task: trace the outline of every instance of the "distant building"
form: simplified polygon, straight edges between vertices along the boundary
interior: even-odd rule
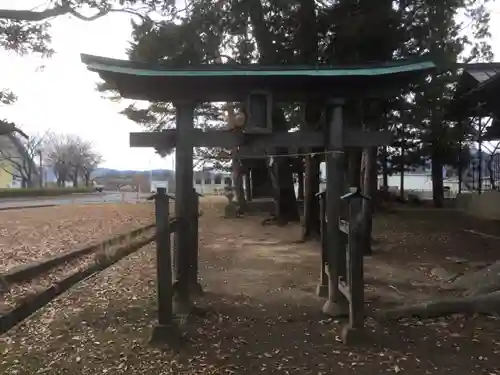
[[[32,163],[31,169],[32,173],[31,181],[34,186],[38,186],[39,180],[38,166],[34,162],[24,146],[15,135],[11,134],[6,135],[0,135],[0,150],[2,150],[3,155],[0,154],[0,188],[19,188],[23,187],[24,181],[20,178],[19,173],[15,165],[21,165],[26,162]]]
[[[196,191],[200,194],[218,194],[223,192],[225,186],[229,185],[233,186],[232,174],[228,172],[224,172],[209,170],[204,170],[200,171],[194,171],[194,187]]]
[[[150,183],[150,188],[151,192],[156,192],[158,188],[165,188],[168,193],[169,191],[169,185],[168,181],[162,181],[152,180]]]

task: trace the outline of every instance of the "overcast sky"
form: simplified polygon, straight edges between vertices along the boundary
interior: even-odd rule
[[[92,22],[84,22],[65,17],[54,20],[51,33],[53,37],[53,47],[57,52],[49,61],[29,56],[20,57],[0,50],[0,89],[10,88],[20,97],[15,105],[1,107],[0,118],[6,118],[17,123],[29,134],[43,133],[48,130],[78,135],[93,142],[95,148],[104,156],[105,162],[103,166],[111,168],[144,170],[151,168],[172,168],[171,158],[163,159],[156,155],[153,150],[129,148],[129,131],[141,131],[141,127],[118,113],[123,106],[101,98],[100,94],[95,91],[95,85],[99,80],[98,75],[87,71],[85,67],[80,61],[80,53],[84,53],[117,58],[126,58],[125,52],[131,32],[130,15],[115,13]],[[491,29],[493,35],[492,44],[496,59],[500,61],[500,4],[494,4]],[[31,5],[48,3],[44,0],[0,0],[0,8],[13,8],[23,4],[23,9],[29,9]],[[36,69],[43,64],[44,70]]]

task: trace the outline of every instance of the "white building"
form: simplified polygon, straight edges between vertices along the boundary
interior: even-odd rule
[[[233,186],[232,175],[228,172],[204,171],[194,171],[194,185],[195,189],[199,194],[206,195],[215,194],[219,194],[223,193],[224,187],[228,185]]]
[[[422,199],[432,199],[432,177],[430,167],[425,168],[425,167],[413,172],[409,171],[404,174],[403,179],[403,187],[405,192],[417,195]],[[457,195],[459,190],[458,177],[446,177],[445,171],[443,169],[443,185],[445,189],[445,196],[453,197]],[[388,185],[390,190],[395,191],[399,191],[401,188],[401,178],[400,174],[394,174],[389,176],[388,177]],[[326,167],[325,163],[321,163],[320,168],[321,174],[321,178],[326,178]],[[383,181],[383,175],[378,175],[378,188],[382,187]],[[324,190],[326,186],[323,182],[320,186],[320,190]]]

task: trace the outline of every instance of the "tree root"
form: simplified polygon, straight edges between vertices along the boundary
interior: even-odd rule
[[[493,315],[500,314],[500,261],[499,261],[477,271],[468,273],[457,278],[452,282],[446,285],[446,290],[459,290],[463,291],[462,297],[456,297],[424,302],[410,306],[403,306],[383,311],[376,313],[376,317],[382,320],[395,320],[403,318],[417,317],[423,319],[446,316],[454,314],[484,314]]]
[[[455,314],[464,314],[468,315],[477,314],[484,314],[491,315],[500,314],[500,290],[494,292],[477,296],[470,296],[444,299],[440,301],[431,301],[409,306],[404,306],[388,310],[381,311],[376,313],[376,317],[382,320],[395,320],[414,317],[424,319],[447,316]]]
[[[464,275],[458,278],[449,285],[452,288],[466,290],[465,296],[472,296],[486,294],[500,289],[500,262],[496,262],[476,271],[467,273]]]
[[[500,290],[500,286],[497,282],[496,284],[489,284],[481,285],[477,287],[469,289],[464,294],[465,297],[476,297],[478,296],[490,294]]]
[[[275,215],[271,215],[271,216],[261,221],[261,225],[264,226],[268,225],[285,226],[289,223],[288,222],[284,220],[279,218]]]

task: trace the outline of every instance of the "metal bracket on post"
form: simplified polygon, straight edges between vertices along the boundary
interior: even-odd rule
[[[342,200],[346,200],[349,201],[355,198],[361,198],[366,200],[370,200],[371,198],[363,194],[362,193],[360,188],[358,187],[350,187],[349,189],[349,193],[347,193],[342,196],[341,197]]]
[[[348,202],[349,208],[348,221],[340,224],[341,230],[347,234],[347,248],[345,262],[345,276],[339,278],[339,290],[345,296],[349,303],[349,323],[342,329],[342,338],[345,343],[352,343],[358,339],[360,333],[364,327],[364,285],[363,244],[361,240],[362,220],[361,214],[363,200],[369,200],[370,197],[363,195],[359,187],[351,187],[349,192],[340,198]]]

